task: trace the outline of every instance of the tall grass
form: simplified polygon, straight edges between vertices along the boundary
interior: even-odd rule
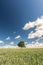
[[[39,48],[41,49],[0,49],[0,65],[43,65],[43,49]]]

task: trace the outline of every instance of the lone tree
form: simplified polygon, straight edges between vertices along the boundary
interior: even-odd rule
[[[24,41],[20,41],[18,44],[19,47],[25,47],[25,45]]]

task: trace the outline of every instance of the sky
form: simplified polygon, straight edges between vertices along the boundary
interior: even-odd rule
[[[29,44],[30,43],[32,43],[36,41],[40,43],[43,43],[43,0],[0,0],[0,46],[5,45],[10,45],[8,44],[13,45],[17,45],[19,41],[23,41]]]

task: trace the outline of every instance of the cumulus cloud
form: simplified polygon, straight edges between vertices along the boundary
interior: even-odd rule
[[[32,27],[34,27],[35,22],[29,22],[24,25],[23,30],[27,30],[31,28]]]
[[[11,43],[10,41],[10,45],[14,45],[14,44],[13,40]]]
[[[10,40],[10,37],[7,37],[6,40]]]
[[[1,48],[18,48],[18,46],[16,46],[7,45],[0,47]]]
[[[43,33],[43,16],[39,17],[41,18],[37,18],[37,20],[27,23],[24,25],[23,30],[27,30],[33,27],[34,28],[35,26],[35,32],[32,31],[29,35],[28,33],[28,38],[33,38],[38,37],[38,38],[42,37]]]
[[[0,40],[0,44],[4,44],[4,41]]]
[[[21,36],[19,35],[14,38],[17,39],[21,38]]]
[[[43,43],[35,42],[32,44],[28,44],[27,43],[26,48],[43,48]]]

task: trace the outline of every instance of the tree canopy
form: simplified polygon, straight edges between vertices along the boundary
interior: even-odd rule
[[[19,47],[25,47],[25,45],[24,41],[20,41],[18,44]]]

